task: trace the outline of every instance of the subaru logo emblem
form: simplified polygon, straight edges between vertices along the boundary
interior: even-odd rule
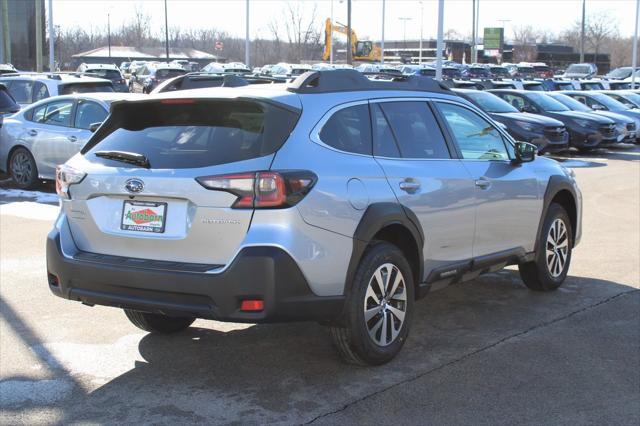
[[[125,188],[128,192],[133,193],[140,193],[144,188],[144,182],[139,179],[134,178],[132,179],[128,179],[125,183]]]

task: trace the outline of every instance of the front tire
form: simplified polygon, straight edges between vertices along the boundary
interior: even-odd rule
[[[146,313],[134,310],[124,309],[125,314],[130,321],[137,327],[145,331],[153,333],[168,334],[181,331],[189,327],[196,319],[192,317],[174,317],[158,314]]]
[[[24,148],[17,148],[11,155],[9,162],[9,172],[16,185],[21,189],[35,189],[38,185],[38,172],[36,163],[30,152]]]
[[[550,291],[559,288],[566,278],[570,264],[572,252],[573,231],[569,217],[565,209],[560,204],[552,203],[549,207],[540,237],[535,261],[524,263],[519,265],[520,276],[528,288],[535,291]]]
[[[342,324],[331,326],[330,332],[335,346],[344,360],[350,363],[361,365],[379,365],[390,361],[399,353],[408,335],[414,306],[414,282],[411,268],[401,251],[394,245],[384,242],[380,242],[373,245],[364,255],[356,272],[346,303]]]

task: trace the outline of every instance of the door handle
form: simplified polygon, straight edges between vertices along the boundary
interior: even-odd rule
[[[38,134],[37,130],[32,129],[28,131],[29,136],[36,136]]]
[[[68,140],[71,142],[75,142],[77,141],[77,137],[72,135],[70,136],[68,136]]]
[[[408,178],[398,184],[401,190],[405,191],[410,194],[415,192],[420,189],[420,182],[412,178]]]
[[[489,188],[491,185],[491,181],[487,178],[485,177],[481,177],[475,181],[475,185],[481,189],[485,190]]]

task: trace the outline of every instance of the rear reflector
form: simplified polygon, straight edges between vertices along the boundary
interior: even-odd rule
[[[251,312],[262,311],[264,308],[264,302],[261,300],[243,300],[241,303],[241,308],[240,306],[241,311]]]

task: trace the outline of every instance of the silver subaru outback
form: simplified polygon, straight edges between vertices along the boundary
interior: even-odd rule
[[[318,321],[329,326],[337,349],[348,362],[373,365],[389,362],[400,350],[408,336],[416,301],[433,287],[471,279],[516,263],[525,284],[534,291],[558,289],[568,273],[572,251],[581,236],[581,195],[572,173],[551,159],[536,157],[533,145],[516,142],[488,116],[435,81],[418,76],[376,82],[353,70],[307,72],[288,85],[258,85],[176,92],[113,103],[109,116],[78,155],[57,169],[57,189],[61,199],[61,212],[47,240],[48,283],[53,294],[90,305],[121,307],[133,324],[148,332],[169,333],[186,329],[198,318],[237,322]]]

